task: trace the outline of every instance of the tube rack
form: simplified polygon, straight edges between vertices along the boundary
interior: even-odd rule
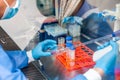
[[[95,63],[92,58],[92,56],[94,52],[86,46],[80,42],[75,42],[73,43],[75,47],[77,45],[80,44],[80,45],[76,47],[75,52],[75,60],[71,60],[66,56],[66,52],[64,51],[57,54],[60,54],[55,57],[64,65],[64,67],[68,70],[74,70],[86,68],[90,68],[94,66],[95,64]],[[75,65],[74,66],[70,66],[69,62],[70,63],[71,62],[74,61],[75,63]]]

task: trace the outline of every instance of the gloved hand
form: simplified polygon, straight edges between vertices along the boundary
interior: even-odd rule
[[[99,47],[99,49],[102,48],[107,47],[105,46],[111,45],[112,46],[112,50],[110,51],[98,60],[96,61],[96,65],[93,67],[98,68],[99,68],[103,70],[105,74],[113,74],[114,73],[114,69],[116,61],[116,58],[118,54],[119,50],[118,48],[119,48],[117,44],[118,43],[113,42],[115,41],[110,41],[110,42],[103,45],[104,46]]]
[[[105,19],[105,17],[104,16],[97,13],[93,13],[90,15],[82,21],[83,25],[82,26],[81,32],[93,38],[96,38],[104,36],[108,34],[111,34],[113,32],[110,26]]]
[[[52,40],[45,40],[45,41],[38,43],[38,44],[32,51],[32,55],[34,59],[38,59],[42,56],[50,56],[51,54],[50,50],[51,51],[57,49],[57,46],[56,41]]]
[[[80,74],[71,79],[72,80],[88,80],[82,75]]]

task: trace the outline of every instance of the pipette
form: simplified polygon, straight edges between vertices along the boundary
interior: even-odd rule
[[[102,49],[98,50],[95,52],[94,51],[93,60],[96,61],[98,60],[107,53],[112,50],[112,46],[110,45],[108,46],[107,46]],[[116,38],[117,37],[119,38],[113,41],[116,41],[119,45],[119,41],[117,40],[120,40],[119,36],[120,38],[120,30],[119,30],[115,32],[114,33],[109,35],[109,37],[108,36],[107,34],[107,39],[108,38],[110,37],[114,37],[112,38],[113,40],[115,36]],[[88,43],[87,41],[87,44],[97,41],[95,40],[93,40]],[[100,37],[98,40],[97,38],[98,41],[102,39]],[[106,36],[102,37],[105,38]],[[120,50],[119,49],[119,51],[120,51]]]
[[[115,37],[119,37],[120,35],[120,30],[117,31],[112,33],[113,34],[106,35],[106,36],[95,39],[85,42],[82,44],[86,45],[100,41],[104,40],[105,39],[109,39]]]
[[[120,37],[120,30],[117,31],[112,33],[113,34],[106,35],[106,36],[95,39],[82,43],[82,44],[86,45],[94,43],[105,40],[110,40],[114,38],[115,37],[119,37]],[[51,53],[54,54],[60,51],[58,50],[54,51]],[[73,45],[76,47],[81,46],[81,44],[75,44],[77,45]],[[65,48],[61,50],[62,51],[66,50],[65,49]],[[120,39],[118,38],[119,39],[114,41],[118,41]]]

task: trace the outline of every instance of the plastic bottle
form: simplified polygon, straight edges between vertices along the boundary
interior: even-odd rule
[[[66,43],[71,43],[72,45],[72,37],[71,36],[67,36],[66,39]]]

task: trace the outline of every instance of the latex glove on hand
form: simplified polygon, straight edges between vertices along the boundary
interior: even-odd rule
[[[38,59],[42,56],[50,56],[51,54],[52,53],[47,50],[53,51],[51,50],[56,50],[57,48],[57,46],[56,41],[52,40],[45,40],[45,41],[38,43],[38,45],[32,50],[32,54],[33,58],[37,60]]]
[[[99,68],[103,70],[106,75],[109,74],[114,74],[114,69],[116,61],[117,56],[119,52],[119,48],[117,43],[113,41],[110,41],[110,42],[103,45],[98,48],[100,49],[101,47],[101,49],[107,46],[107,45],[111,45],[112,49],[112,50],[107,53],[99,59],[96,61],[96,64],[94,68]]]
[[[87,80],[86,77],[80,74],[71,79],[72,80]]]
[[[107,53],[99,59],[96,61],[96,64],[92,70],[93,71],[89,71],[89,69],[84,75],[84,76],[80,75],[75,76],[72,80],[101,80],[101,78],[98,78],[101,76],[105,73],[105,74],[109,74],[114,73],[114,69],[116,61],[116,58],[118,54],[118,47],[117,43],[116,43],[112,41],[108,42],[98,48],[101,49],[102,49],[110,45],[112,46],[112,50]],[[93,78],[94,79],[91,79],[91,74],[92,76],[95,75]],[[100,71],[101,69],[103,73],[104,72],[102,75],[101,71]],[[95,70],[98,69],[99,69],[99,70]],[[87,72],[87,75],[85,75],[86,74]]]

